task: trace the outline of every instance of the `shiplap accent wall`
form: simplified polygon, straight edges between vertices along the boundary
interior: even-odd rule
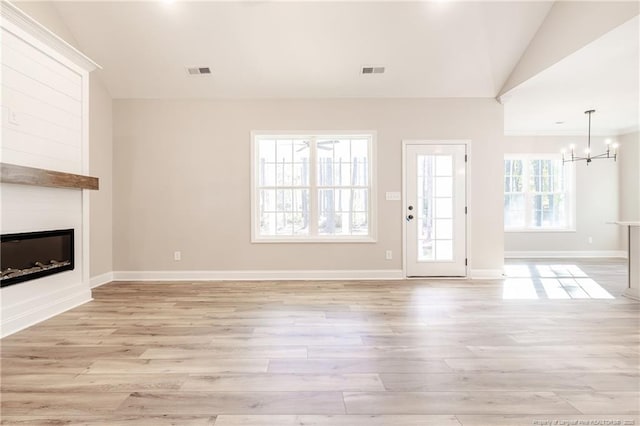
[[[2,111],[0,161],[7,163],[79,174],[88,174],[88,72],[83,56],[81,66],[71,54],[72,49],[67,48],[62,52],[55,47],[63,42],[9,3],[2,2],[2,86],[1,107]],[[0,189],[2,206],[1,229],[2,234],[71,228],[75,229],[75,269],[3,288],[1,292],[1,335],[5,336],[85,302],[91,299],[88,264],[88,202],[89,194],[86,190],[51,188],[2,183]]]
[[[2,87],[3,133],[2,156],[3,162],[73,173],[82,173],[82,76],[64,65],[31,46],[3,28],[2,35]]]

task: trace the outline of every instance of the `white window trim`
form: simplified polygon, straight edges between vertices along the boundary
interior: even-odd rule
[[[251,154],[250,169],[251,201],[250,205],[251,225],[251,243],[377,243],[377,131],[329,131],[325,130],[319,131],[251,131],[250,148]],[[289,138],[293,137],[306,138],[326,137],[324,136],[353,138],[357,136],[362,136],[370,139],[369,159],[369,177],[370,181],[369,208],[369,235],[365,236],[337,236],[333,235],[323,236],[260,236],[258,228],[259,221],[258,214],[259,214],[256,189],[258,185],[255,167],[256,169],[258,151],[256,147],[258,137]],[[317,190],[315,183],[315,178],[310,180],[311,216],[315,216],[315,202],[313,195]],[[312,156],[315,155],[315,151],[311,150]],[[315,158],[313,157],[309,160],[315,162]]]
[[[576,171],[573,163],[565,163],[563,166],[567,172],[564,176],[568,176],[569,182],[565,182],[568,187],[567,214],[569,221],[568,226],[555,228],[549,227],[542,228],[526,227],[508,227],[504,226],[504,233],[567,233],[576,232]],[[515,153],[504,154],[504,160],[523,160],[528,161],[534,159],[544,159],[562,160],[561,154],[549,153],[523,153],[521,154]],[[530,223],[530,211],[525,208],[525,223]],[[503,163],[503,195],[504,193],[504,161]],[[524,183],[528,185],[528,178]],[[527,199],[525,199],[525,205],[527,205]]]

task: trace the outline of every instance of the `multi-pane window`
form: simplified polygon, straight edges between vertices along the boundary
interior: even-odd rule
[[[270,140],[260,140],[257,152],[258,156],[257,179],[258,189],[257,194],[260,213],[260,235],[308,235],[309,227],[310,158],[308,141],[290,139],[284,140]]]
[[[525,207],[524,174],[523,165],[526,160],[520,159],[505,159],[504,164],[505,168],[504,173],[504,218],[505,228],[524,228],[526,223],[525,218]]]
[[[418,155],[417,173],[418,183],[417,215],[418,219],[418,261],[449,261],[453,259],[453,214],[454,198],[453,189],[454,185],[453,164],[453,155]]]
[[[372,135],[254,135],[254,171],[253,241],[347,240],[370,240],[373,236],[372,213],[373,209],[372,176]]]
[[[572,195],[573,175],[572,165],[563,165],[561,159],[550,155],[514,155],[505,157],[504,166],[504,221],[506,230],[565,230],[573,228],[573,199]]]

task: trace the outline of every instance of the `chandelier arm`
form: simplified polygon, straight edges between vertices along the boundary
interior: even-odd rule
[[[603,153],[596,156],[588,157],[578,157],[576,156],[572,158],[566,159],[563,160],[563,163],[572,162],[584,161],[588,161],[598,159],[615,159],[617,155],[608,155],[607,153]]]
[[[607,153],[603,153],[596,156],[591,157],[591,159],[607,159],[614,158],[614,156]]]
[[[581,157],[575,156],[570,159],[567,159],[566,162],[578,161],[587,160],[590,158],[588,157]],[[592,156],[591,158],[593,158]]]
[[[562,151],[562,163],[564,164],[570,162],[586,161],[587,165],[593,160],[598,159],[610,159],[617,161],[618,153],[617,149],[618,145],[614,143],[612,151],[609,145],[610,141],[606,141],[607,146],[606,152],[596,155],[591,155],[591,115],[595,113],[595,109],[591,109],[584,112],[588,115],[588,141],[585,157],[576,156],[574,151],[575,145],[570,145],[570,157],[565,157],[565,150]]]

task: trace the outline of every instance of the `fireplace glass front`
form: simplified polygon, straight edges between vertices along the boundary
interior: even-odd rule
[[[74,229],[9,234],[1,235],[0,260],[0,270],[1,274],[0,287],[3,287],[61,272],[74,269]]]

